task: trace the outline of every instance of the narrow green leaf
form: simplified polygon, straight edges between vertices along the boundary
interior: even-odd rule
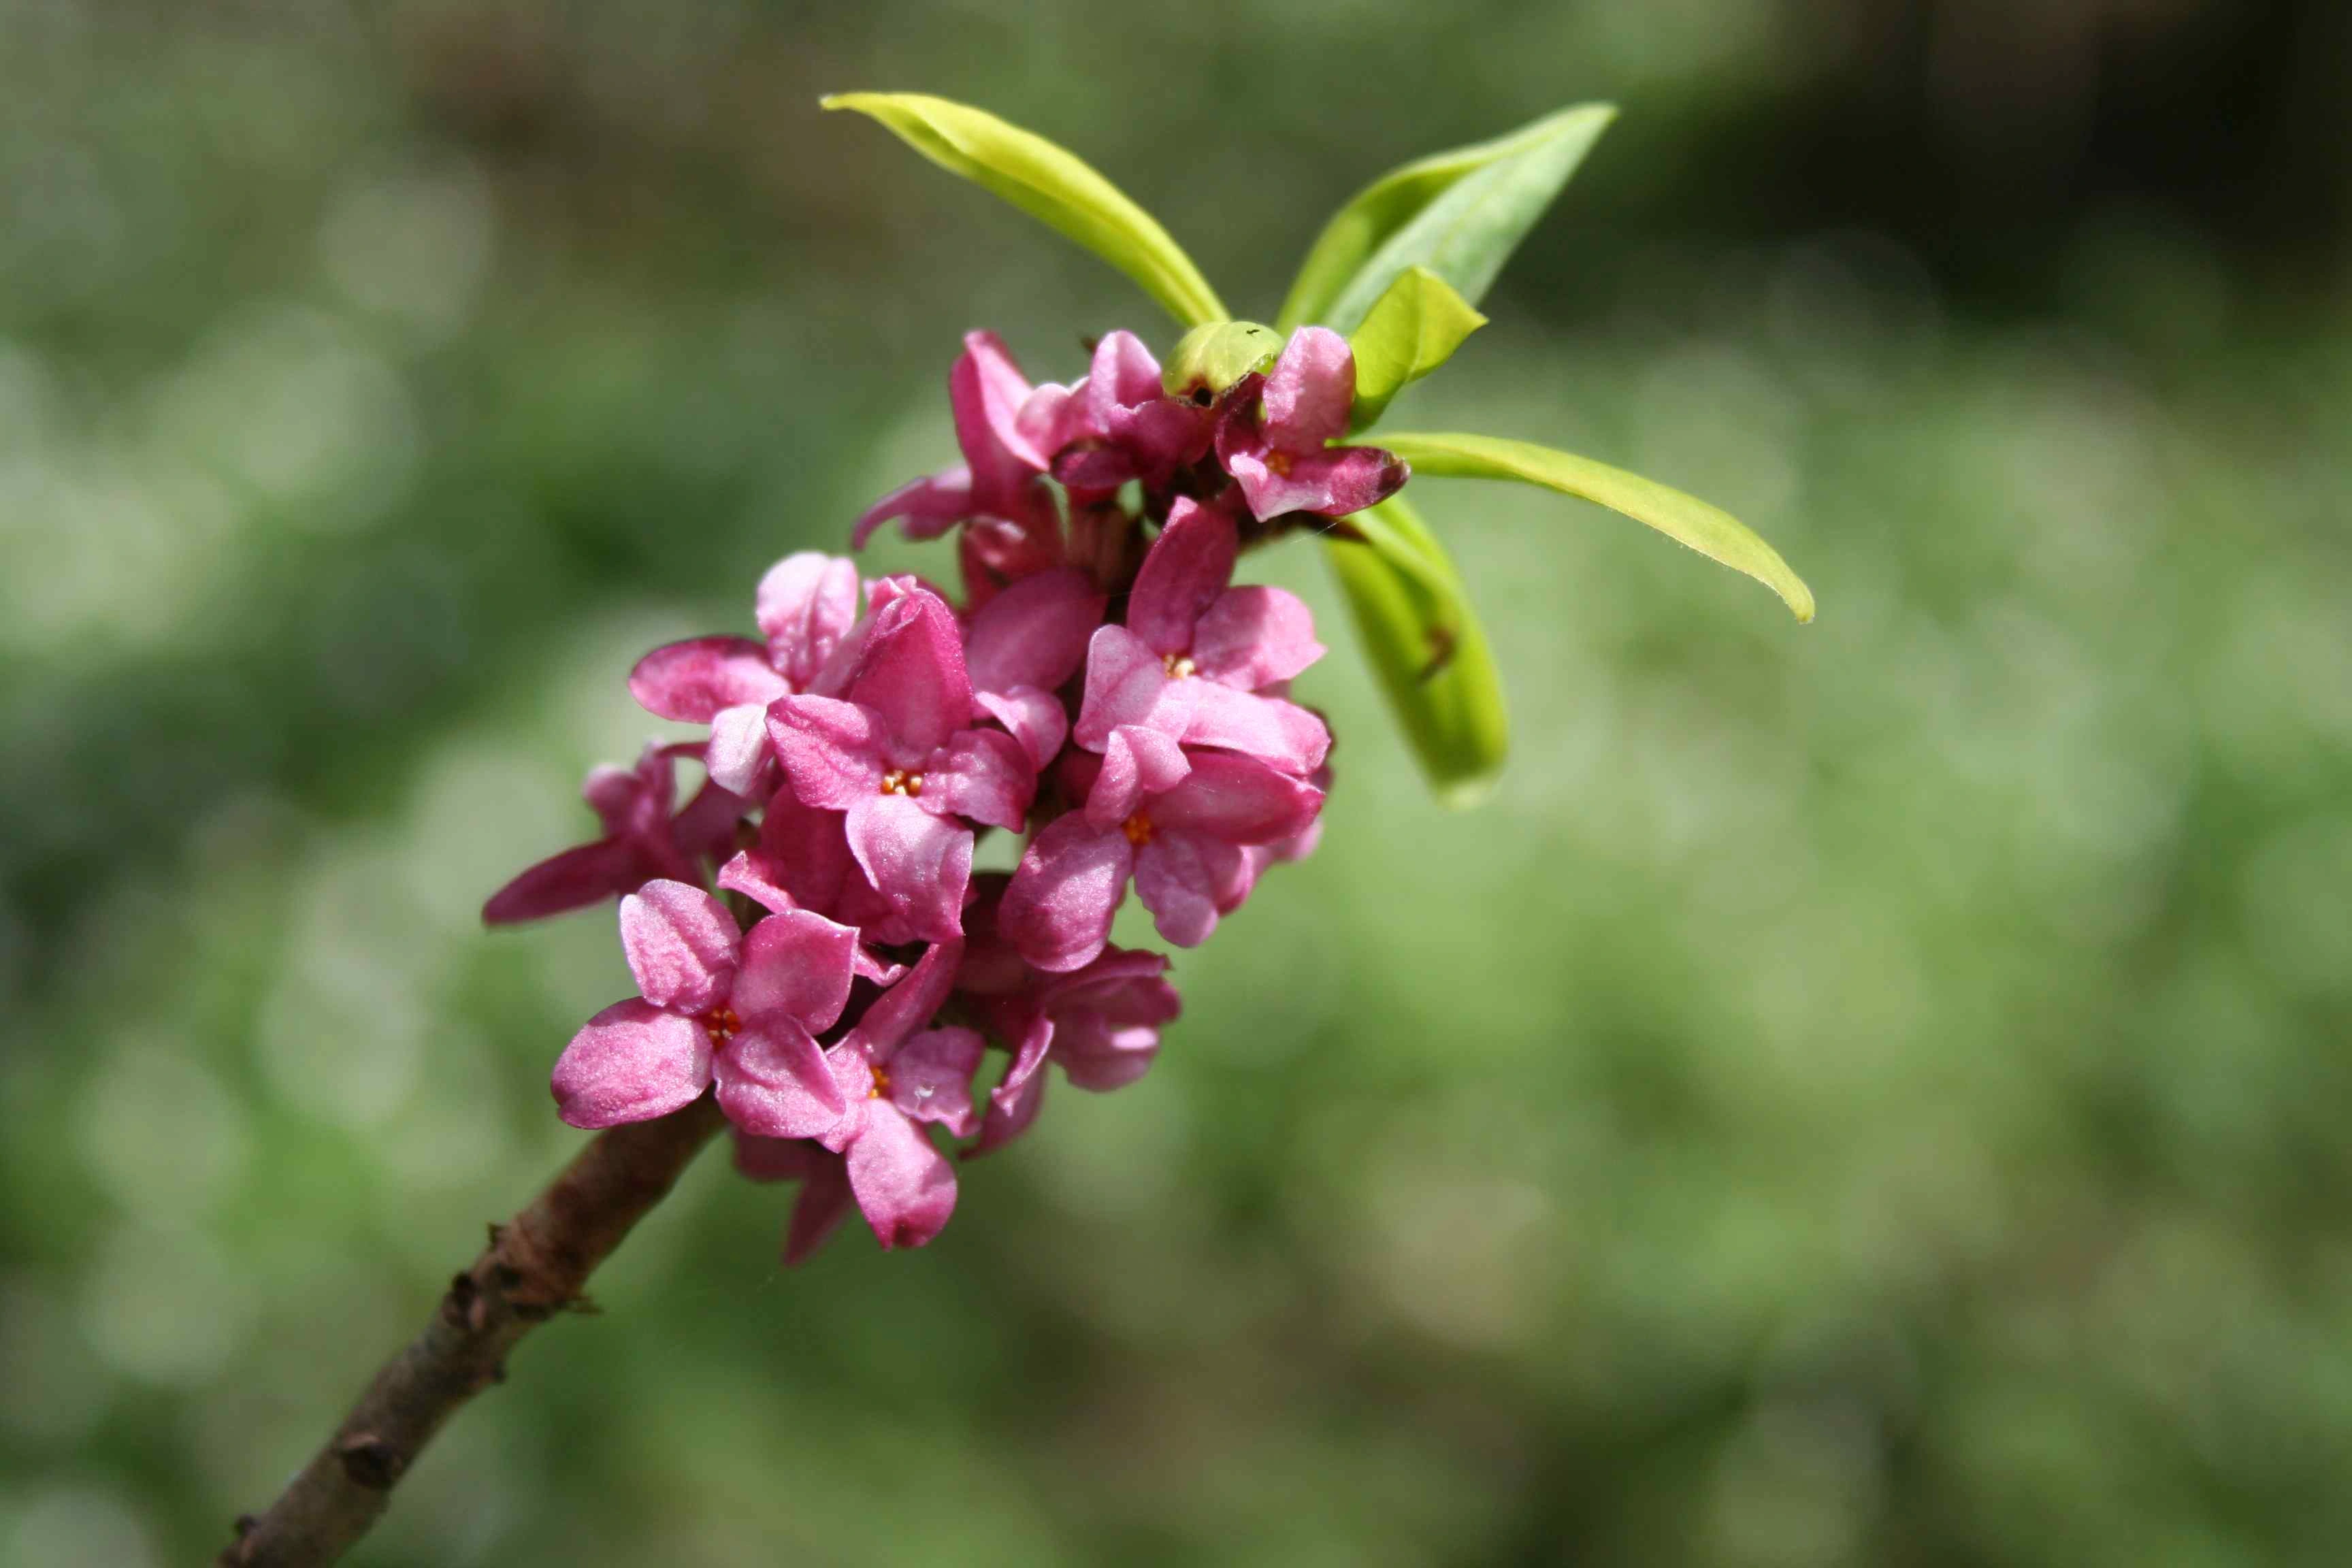
[[[1327,538],[1326,553],[1343,593],[1367,660],[1441,803],[1455,808],[1475,805],[1487,793],[1507,753],[1509,723],[1491,652],[1444,550],[1408,504],[1394,497],[1348,520],[1364,539]]]
[[[1444,363],[1468,336],[1487,321],[1442,279],[1417,265],[1403,271],[1383,293],[1349,340],[1356,373],[1355,400],[1350,415],[1350,428],[1360,431],[1372,426],[1399,390]]]
[[[1271,367],[1283,347],[1283,337],[1261,322],[1224,321],[1193,327],[1178,341],[1162,372],[1162,388],[1169,395],[1186,399],[1203,390],[1213,398],[1220,396],[1247,375]]]
[[[1654,528],[1701,553],[1764,583],[1784,600],[1801,623],[1812,620],[1816,608],[1811,592],[1769,543],[1726,512],[1675,489],[1597,461],[1522,441],[1465,434],[1387,433],[1378,444],[1410,463],[1416,475],[1509,479],[1537,485],[1596,502]]]
[[[1212,287],[1159,223],[1086,163],[1055,143],[974,108],[925,94],[848,93],[823,98],[823,109],[856,110],[876,119],[930,161],[979,184],[1091,250],[1135,280],[1180,321],[1188,326],[1220,321],[1229,315]]]
[[[1614,106],[1594,103],[1556,111],[1501,138],[1432,155],[1400,166],[1368,185],[1333,216],[1312,247],[1276,321],[1281,331],[1315,321],[1349,331],[1400,272],[1415,264],[1429,266],[1475,305],[1515,245],[1544,210],[1614,116]]]

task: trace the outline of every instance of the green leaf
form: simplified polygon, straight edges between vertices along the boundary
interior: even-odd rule
[[[1180,321],[1190,326],[1223,320],[1229,313],[1198,269],[1157,221],[1087,163],[1055,143],[971,107],[922,94],[849,93],[822,98],[824,110],[853,110],[877,120],[929,160],[979,184],[1091,250],[1135,280]]]
[[[1461,434],[1387,433],[1378,445],[1407,461],[1418,476],[1500,479],[1533,484],[1597,502],[1660,531],[1690,548],[1766,584],[1784,600],[1801,623],[1812,620],[1816,608],[1811,592],[1769,543],[1720,509],[1659,483],[1596,461],[1519,440]]]
[[[1369,663],[1440,801],[1453,808],[1474,805],[1486,795],[1508,752],[1508,719],[1490,649],[1466,599],[1461,580],[1437,541],[1405,500],[1395,497],[1347,520],[1363,539],[1327,536],[1326,551]]]
[[[1417,265],[1402,273],[1381,297],[1349,340],[1356,372],[1355,401],[1350,415],[1350,428],[1360,431],[1373,425],[1399,390],[1444,363],[1470,334],[1486,323],[1486,319],[1438,276]]]
[[[1188,399],[1202,390],[1216,398],[1249,374],[1268,369],[1279,355],[1284,339],[1271,328],[1257,322],[1226,321],[1197,326],[1187,331],[1175,346],[1162,372],[1162,388],[1171,396]]]
[[[1333,216],[1311,248],[1276,321],[1285,333],[1300,324],[1320,321],[1344,332],[1352,330],[1396,277],[1409,266],[1424,264],[1475,305],[1511,251],[1552,200],[1615,114],[1614,106],[1591,103],[1559,110],[1496,140],[1432,155],[1401,166],[1365,187]]]

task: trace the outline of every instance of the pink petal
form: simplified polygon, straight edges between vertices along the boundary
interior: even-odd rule
[[[1027,1130],[1041,1107],[1045,1086],[1044,1064],[1055,1035],[1055,1023],[1041,1013],[1032,1013],[1025,1026],[1020,1029],[1013,1060],[997,1086],[992,1090],[978,1144],[970,1152],[974,1157],[1013,1141]]]
[[[1252,758],[1208,752],[1192,753],[1192,769],[1184,780],[1150,804],[1149,813],[1156,829],[1200,834],[1234,844],[1266,844],[1295,837],[1313,823],[1322,805],[1323,791]]]
[[[1022,685],[1052,691],[1067,681],[1086,657],[1089,638],[1103,619],[1107,600],[1084,574],[1067,567],[1027,576],[997,595],[972,619],[963,651],[970,679],[976,690],[1002,692]]]
[[[1065,557],[1060,519],[1049,502],[1021,522],[984,518],[971,521],[958,537],[958,557],[970,605],[982,607],[999,591],[1030,574],[1061,564]]]
[[[969,879],[973,839],[971,828],[933,814],[914,798],[877,793],[861,798],[848,809],[846,829],[849,845],[871,883],[917,937],[939,942],[961,936],[961,912]]]
[[[737,967],[740,941],[739,926],[725,907],[702,888],[660,879],[622,900],[618,917],[623,950],[644,998],[652,1004],[693,1015],[707,1011],[727,997]]]
[[[1074,971],[1097,957],[1107,942],[1111,922],[1134,862],[1134,849],[1122,831],[1099,831],[1075,812],[1050,824],[1033,839],[1004,893],[998,915],[999,931],[1034,967],[1050,972]]]
[[[852,532],[852,549],[861,549],[879,527],[894,520],[902,520],[902,532],[910,540],[934,539],[976,510],[971,470],[960,467],[903,485],[877,500],[857,519]]]
[[[1085,816],[1095,827],[1106,830],[1119,827],[1149,796],[1170,790],[1190,772],[1191,763],[1182,748],[1171,737],[1142,726],[1126,725],[1113,731],[1106,744],[1102,767],[1086,798]]]
[[[776,1014],[794,1020],[807,1030],[821,1031],[833,1026],[847,1000],[858,950],[858,931],[803,909],[772,914],[755,924],[744,939],[740,966],[730,995],[730,1006],[747,1024]]]
[[[736,1127],[731,1130],[734,1169],[747,1179],[764,1183],[808,1179],[834,1156],[813,1141],[759,1137]]]
[[[1022,827],[1034,795],[1036,767],[1020,742],[997,731],[969,730],[959,732],[943,751],[933,757],[923,773],[921,801],[926,808],[1013,830]]]
[[[774,1013],[747,1026],[718,1052],[710,1067],[717,1081],[719,1101],[730,1122],[749,1132],[770,1138],[818,1138],[835,1130],[849,1108],[835,1081],[824,1054],[806,1030],[790,1017]]]
[[[939,1123],[957,1137],[969,1136],[977,1129],[971,1094],[972,1079],[985,1053],[984,1038],[975,1030],[961,1026],[948,1026],[918,1032],[895,1052],[888,1063],[891,1101],[909,1118]]]
[[[1337,518],[1361,510],[1392,495],[1410,478],[1407,466],[1389,453],[1368,447],[1350,447],[1287,458],[1288,473],[1277,473],[1260,458],[1239,454],[1227,460],[1228,470],[1238,483],[1255,516],[1263,521],[1297,510]]]
[[[667,818],[675,795],[675,769],[659,746],[648,743],[635,766],[624,768],[604,763],[591,769],[581,790],[583,799],[597,815],[607,835],[647,834],[656,831]]]
[[[875,999],[834,1054],[850,1060],[889,1062],[901,1045],[929,1024],[952,990],[964,949],[961,940],[934,943],[903,978]]]
[[[737,795],[754,796],[763,793],[771,761],[766,719],[766,705],[746,703],[720,710],[711,720],[711,733],[702,759],[709,781]]]
[[[1288,773],[1303,776],[1322,764],[1330,744],[1328,728],[1314,712],[1280,698],[1255,695],[1213,681],[1196,680],[1184,683],[1194,688],[1194,704],[1181,738],[1190,746],[1215,747],[1244,753]]]
[[[765,646],[751,639],[727,637],[705,637],[665,645],[644,656],[631,671],[628,682],[632,696],[648,710],[665,719],[707,724],[723,708],[747,703],[764,704],[790,689],[785,680],[769,665]]]
[[[1296,595],[1275,586],[1249,585],[1233,588],[1218,597],[1200,618],[1193,631],[1192,655],[1201,674],[1227,686],[1249,691],[1295,678],[1327,651],[1315,637],[1311,612]]]
[[[892,1109],[870,1102],[864,1127],[846,1151],[848,1180],[857,1204],[885,1249],[922,1246],[938,1234],[953,1212],[957,1182],[951,1164],[938,1152],[918,1124]]]
[[[1146,555],[1129,597],[1126,626],[1156,654],[1181,655],[1192,651],[1196,623],[1227,588],[1237,555],[1237,534],[1233,520],[1219,510],[1201,507],[1189,498],[1179,498],[1171,510],[1169,520]]]
[[[1110,418],[1118,412],[1164,395],[1160,364],[1140,339],[1132,332],[1117,329],[1097,340],[1087,380],[1088,404],[1098,426],[1107,428]]]
[[[1092,1092],[1108,1092],[1133,1083],[1148,1072],[1160,1047],[1160,1029],[1150,1025],[1116,1026],[1100,1015],[1087,1011],[1066,1021],[1058,1031],[1056,1058],[1072,1085]]]
[[[1236,907],[1248,889],[1248,862],[1238,847],[1203,835],[1162,831],[1137,853],[1134,878],[1138,897],[1152,913],[1156,929],[1166,941],[1181,947],[1198,946],[1215,929],[1220,914]]]
[[[1291,452],[1310,452],[1345,434],[1355,395],[1355,367],[1347,340],[1327,328],[1309,326],[1295,331],[1269,373],[1264,389],[1263,416],[1267,435],[1276,447]]]
[[[766,640],[770,663],[793,688],[804,689],[859,616],[860,584],[855,562],[816,552],[800,552],[785,557],[764,574],[755,595],[755,617]]]
[[[790,696],[779,700],[767,710],[767,735],[799,801],[807,805],[840,811],[876,795],[885,770],[883,726],[878,714],[857,703],[814,696]]]
[[[750,800],[713,781],[706,781],[669,826],[669,837],[676,848],[690,860],[719,860],[733,850],[738,828],[753,808]]]
[[[707,1032],[690,1018],[637,999],[604,1008],[576,1033],[553,1068],[551,1085],[562,1121],[574,1127],[594,1129],[653,1119],[674,1111],[696,1100],[711,1082],[711,1048]]]
[[[482,920],[489,925],[517,923],[586,907],[630,891],[645,881],[643,858],[634,846],[618,839],[607,838],[566,849],[525,869],[490,897],[482,909]]]
[[[897,598],[877,613],[845,693],[852,701],[872,710],[881,721],[880,748],[895,766],[915,767],[969,722],[973,698],[963,659],[960,629],[952,611],[936,593],[918,588]]]
[[[1069,387],[1046,383],[1033,388],[1015,416],[1013,438],[1007,447],[1048,460],[1076,441],[1103,433],[1094,425],[1089,413],[1086,378]]]
[[[1199,681],[1171,679],[1159,654],[1124,626],[1106,626],[1097,630],[1089,645],[1083,700],[1073,733],[1079,745],[1099,752],[1107,745],[1110,733],[1120,725],[1139,725],[1178,738],[1185,732],[1197,702]]]
[[[1002,691],[981,689],[975,692],[976,709],[998,721],[1021,745],[1033,771],[1042,771],[1066,742],[1069,720],[1060,700],[1034,687],[1016,686]]]
[[[1003,340],[992,331],[976,331],[965,334],[963,350],[950,374],[950,392],[959,443],[977,476],[991,463],[1017,462],[1031,473],[1044,470],[1046,458],[1033,447],[1022,431],[1019,417],[1032,390]]]

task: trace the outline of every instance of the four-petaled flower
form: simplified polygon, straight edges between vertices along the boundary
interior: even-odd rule
[[[975,706],[954,614],[937,595],[918,586],[894,599],[876,615],[838,698],[801,695],[781,697],[768,709],[768,734],[795,796],[803,805],[845,812],[848,845],[871,882],[918,940],[957,939],[973,844],[972,822],[1013,829],[1023,826],[1034,792],[1034,768],[1022,744],[1005,732],[969,727]]]
[[[560,852],[521,871],[485,902],[481,918],[490,925],[518,923],[578,909],[631,893],[655,879],[698,879],[699,861],[722,858],[731,846],[737,823],[749,812],[750,803],[714,783],[707,783],[674,817],[676,748],[647,744],[635,768],[599,765],[588,773],[582,794],[606,830],[603,837]]]
[[[1355,364],[1346,339],[1324,327],[1305,327],[1294,333],[1259,386],[1255,377],[1244,379],[1229,396],[1214,437],[1218,458],[1241,490],[1254,517],[1263,521],[1295,510],[1336,517],[1363,510],[1394,494],[1410,477],[1407,466],[1391,453],[1369,447],[1330,448],[1326,444],[1345,435],[1355,393]]]
[[[715,1082],[721,1109],[737,1126],[764,1137],[807,1137],[830,1128],[844,1108],[814,1037],[836,1023],[849,996],[858,938],[856,931],[802,909],[769,916],[744,932],[725,907],[701,888],[658,879],[622,900],[619,918],[622,947],[641,994],[601,1011],[578,1032],[556,1063],[551,1085],[563,1120],[579,1128],[600,1128],[666,1115],[694,1100]]]

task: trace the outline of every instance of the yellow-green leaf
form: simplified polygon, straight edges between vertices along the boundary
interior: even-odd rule
[[[1363,539],[1327,536],[1326,550],[1368,662],[1441,803],[1456,808],[1475,805],[1486,795],[1508,752],[1508,720],[1492,654],[1449,558],[1413,510],[1396,497],[1348,519]]]
[[[1378,445],[1410,463],[1416,475],[1509,479],[1536,485],[1597,502],[1664,533],[1697,552],[1759,580],[1782,597],[1801,623],[1812,620],[1816,607],[1811,591],[1768,542],[1723,510],[1655,481],[1593,460],[1526,442],[1465,434],[1384,433]]]
[[[1316,321],[1345,331],[1351,330],[1402,270],[1419,263],[1444,277],[1468,301],[1475,305],[1516,244],[1546,208],[1615,114],[1613,106],[1594,103],[1559,110],[1503,137],[1429,156],[1400,166],[1368,185],[1333,216],[1310,249],[1276,321],[1282,331]]]
[[[933,163],[981,185],[1092,251],[1133,279],[1187,327],[1223,320],[1229,313],[1192,261],[1158,222],[1088,164],[1052,142],[970,106],[928,95],[860,92],[829,96],[820,100],[826,110],[852,110],[874,118]]]
[[[1399,390],[1444,363],[1465,339],[1487,321],[1436,274],[1416,265],[1402,273],[1381,297],[1349,340],[1355,365],[1355,398],[1350,417],[1351,428],[1360,431],[1372,426]]]

